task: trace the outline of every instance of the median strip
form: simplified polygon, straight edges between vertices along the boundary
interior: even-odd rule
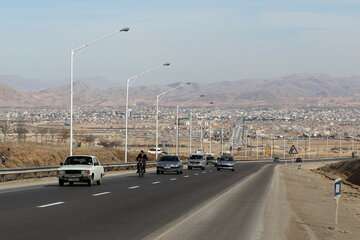
[[[37,206],[37,208],[43,208],[59,205],[64,204],[64,202],[54,202],[56,203],[51,203],[43,205]]]
[[[130,190],[140,188],[140,186],[132,186],[127,188],[130,189]]]
[[[110,192],[102,192],[100,193],[92,194],[92,196],[99,196],[103,195],[110,194]]]

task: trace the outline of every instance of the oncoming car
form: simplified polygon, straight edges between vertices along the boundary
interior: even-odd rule
[[[70,156],[60,165],[62,165],[58,170],[58,177],[59,185],[62,186],[66,183],[69,183],[71,186],[74,182],[78,182],[87,183],[90,187],[94,183],[101,184],[102,179],[104,175],[104,168],[101,164],[99,160],[94,156],[82,155],[77,156]]]
[[[232,170],[230,171],[235,171],[235,166],[234,168],[235,162],[232,155],[224,154],[220,157],[218,158],[216,166],[218,171],[220,171],[221,169]]]
[[[189,156],[188,163],[188,169],[190,170],[194,168],[199,168],[203,170],[205,170],[206,164],[207,166],[207,161],[206,156],[202,153],[194,153]]]
[[[178,174],[182,174],[183,172],[183,166],[181,161],[179,157],[175,155],[164,155],[160,157],[160,158],[157,162],[157,169],[156,173],[158,174],[162,174],[168,172],[172,172]]]

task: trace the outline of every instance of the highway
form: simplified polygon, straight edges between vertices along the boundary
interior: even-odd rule
[[[235,172],[227,171],[216,171],[214,167],[209,167],[204,171],[199,170],[185,171],[183,175],[157,175],[153,173],[147,173],[144,178],[140,178],[133,174],[122,176],[111,176],[104,178],[103,185],[90,187],[83,185],[59,187],[55,184],[43,185],[32,187],[0,191],[0,239],[140,239],[258,239],[262,226],[262,212],[264,205],[264,200],[269,189],[275,165],[262,163],[238,163]]]

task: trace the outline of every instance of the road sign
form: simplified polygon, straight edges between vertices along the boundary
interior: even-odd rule
[[[298,154],[298,152],[295,146],[296,145],[292,145],[289,151],[289,154],[293,155]]]
[[[339,204],[339,200],[341,196],[341,190],[342,192],[341,185],[342,187],[342,182],[341,178],[339,178],[334,181],[334,196],[336,201],[335,216],[335,228],[337,227],[338,223],[338,212]]]
[[[342,190],[341,188],[342,182],[341,178],[339,178],[335,180],[334,183],[334,197],[337,198],[341,197],[341,190]]]

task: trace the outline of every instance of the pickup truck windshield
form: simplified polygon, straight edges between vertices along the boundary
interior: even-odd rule
[[[65,160],[64,165],[91,165],[92,163],[92,159],[91,157],[81,156],[72,156],[74,157],[69,157]]]

